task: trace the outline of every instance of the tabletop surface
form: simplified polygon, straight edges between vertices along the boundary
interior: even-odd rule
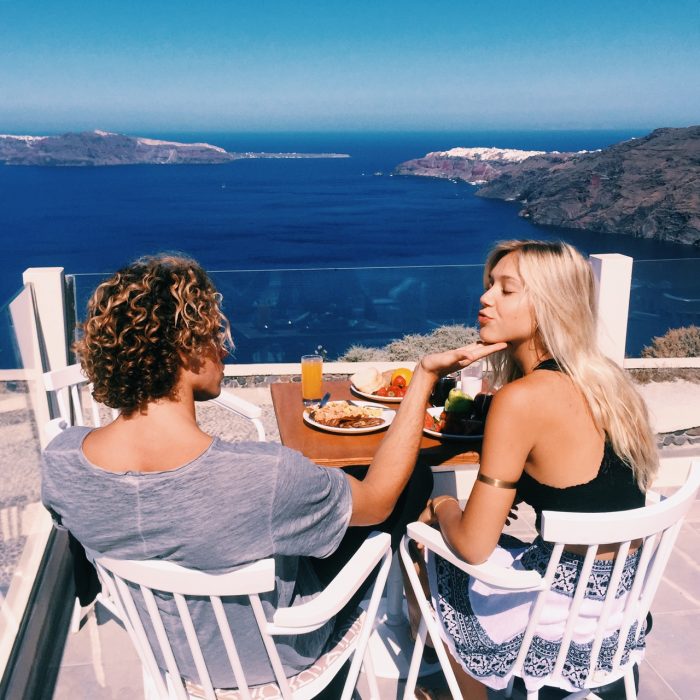
[[[370,463],[387,430],[357,435],[346,435],[327,432],[313,427],[304,422],[300,382],[270,384],[270,389],[282,444],[297,450],[319,465],[336,467],[354,465],[366,465]],[[431,465],[475,464],[479,462],[480,441],[441,441],[423,434],[420,450],[419,459]],[[349,381],[323,381],[323,392],[331,392],[331,400],[348,399],[364,400],[352,394]],[[386,408],[397,410],[401,403],[385,403]]]

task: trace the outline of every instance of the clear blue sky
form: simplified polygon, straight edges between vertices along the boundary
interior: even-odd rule
[[[696,0],[556,0],[405,0],[387,3],[380,0],[309,1],[279,0],[121,0],[0,0],[0,133],[33,133],[98,128],[127,131],[238,130],[348,130],[534,128],[644,128],[700,124],[700,2]]]

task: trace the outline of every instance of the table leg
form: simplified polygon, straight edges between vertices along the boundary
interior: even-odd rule
[[[404,596],[403,579],[398,554],[396,551],[393,556],[391,566],[386,585],[386,624],[395,627],[406,624],[406,617],[403,610],[403,602]]]

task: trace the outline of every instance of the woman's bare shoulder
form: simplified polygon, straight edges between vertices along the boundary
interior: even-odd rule
[[[533,414],[533,407],[537,401],[537,395],[530,384],[523,377],[506,384],[495,392],[489,411],[489,422],[493,424],[503,421],[508,425],[512,426],[516,425],[524,427],[528,425]]]
[[[526,405],[532,400],[533,394],[537,389],[529,380],[529,376],[525,376],[512,381],[504,385],[496,391],[493,400],[493,405],[496,406],[517,408]]]

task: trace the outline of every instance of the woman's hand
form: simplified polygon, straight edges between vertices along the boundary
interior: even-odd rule
[[[419,516],[418,519],[419,522],[432,526],[437,523],[437,518],[434,511],[433,504],[433,499],[429,499],[424,509]]]
[[[425,508],[420,515],[418,521],[432,526],[438,524],[437,510],[445,501],[451,501],[459,506],[457,499],[452,496],[446,495],[441,495],[428,501]]]
[[[437,379],[468,366],[474,362],[494,353],[506,349],[507,344],[502,342],[491,344],[485,344],[478,342],[456,349],[427,355],[419,362],[422,369],[431,374]]]

